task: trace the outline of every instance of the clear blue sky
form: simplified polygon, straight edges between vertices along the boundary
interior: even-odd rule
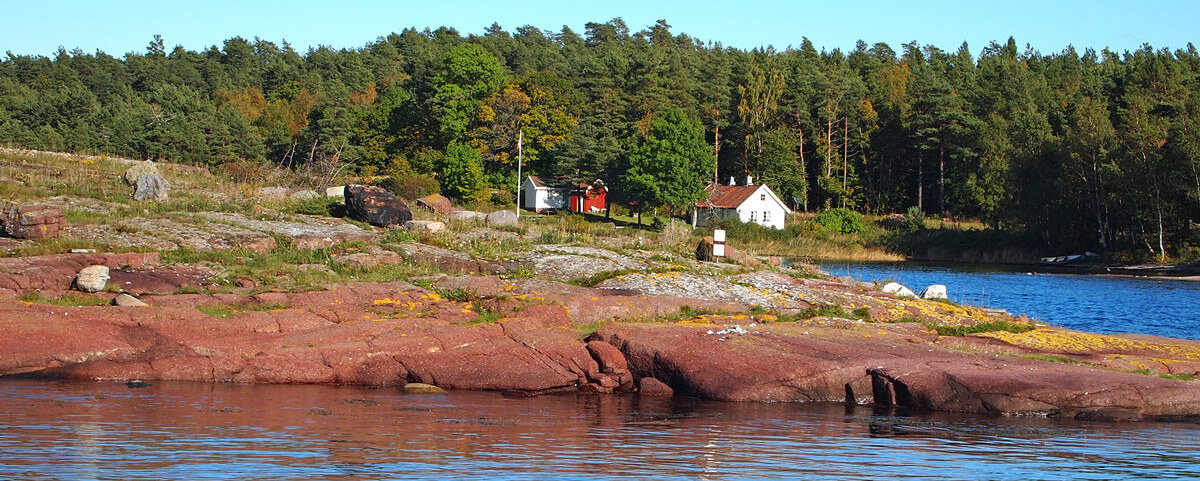
[[[338,48],[359,48],[381,36],[410,27],[453,27],[463,34],[480,33],[495,21],[510,32],[525,24],[557,33],[565,25],[582,35],[586,22],[604,22],[620,16],[634,33],[665,18],[675,32],[741,49],[772,45],[779,49],[798,44],[806,35],[817,48],[852,50],[857,40],[888,43],[896,51],[909,40],[953,51],[965,40],[975,55],[992,40],[1003,42],[1012,35],[1020,46],[1029,44],[1044,54],[1060,51],[1067,46],[1134,50],[1146,42],[1157,48],[1183,49],[1190,41],[1200,45],[1200,0],[987,1],[965,0],[931,1],[802,1],[772,0],[713,1],[600,0],[584,2],[561,0],[468,1],[464,0],[339,1],[115,0],[1,0],[5,28],[0,29],[0,50],[22,55],[52,56],[59,46],[91,53],[100,50],[119,57],[128,52],[143,52],[155,33],[163,36],[168,50],[179,44],[190,50],[201,50],[235,36],[257,37],[277,43],[287,40],[300,53],[312,46],[326,45]]]

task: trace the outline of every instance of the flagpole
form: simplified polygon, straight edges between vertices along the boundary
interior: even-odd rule
[[[518,151],[518,172],[516,196],[516,216],[519,221],[521,206],[520,208],[521,196],[521,187],[522,181],[521,176],[522,154],[523,128],[519,131],[518,144],[517,142]]]

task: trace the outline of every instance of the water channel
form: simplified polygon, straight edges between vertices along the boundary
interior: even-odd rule
[[[1033,267],[987,266],[958,266],[910,263],[846,263],[827,262],[821,264],[822,270],[838,276],[848,275],[862,281],[897,281],[917,292],[932,284],[946,284],[951,301],[977,306],[1004,309],[1013,314],[1025,314],[1034,319],[1058,326],[1098,333],[1133,333],[1200,340],[1200,282],[1172,278],[1036,272]]]

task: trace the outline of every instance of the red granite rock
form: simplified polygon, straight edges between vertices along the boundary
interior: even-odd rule
[[[9,207],[0,212],[0,219],[6,232],[13,237],[24,239],[38,239],[56,236],[65,226],[65,218],[61,209],[53,206],[35,205]]]

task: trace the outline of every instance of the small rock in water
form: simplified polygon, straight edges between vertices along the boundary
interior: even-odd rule
[[[403,392],[406,394],[426,395],[431,394],[446,394],[445,390],[439,387],[433,385],[422,383],[408,383],[403,386]]]
[[[148,387],[152,384],[142,380],[131,380],[126,383],[126,386],[130,388],[141,388]]]

